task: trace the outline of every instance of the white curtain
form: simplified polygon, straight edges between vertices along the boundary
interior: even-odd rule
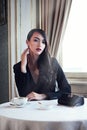
[[[48,36],[48,40],[50,44],[51,48],[50,47],[51,55],[56,57],[58,52],[59,43],[60,43],[63,37],[64,32],[66,27],[69,14],[72,1],[73,0],[39,0],[39,20],[38,18],[39,27],[45,30]]]

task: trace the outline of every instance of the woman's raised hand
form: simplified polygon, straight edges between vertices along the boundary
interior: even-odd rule
[[[29,48],[28,48],[26,49],[25,49],[21,56],[21,72],[26,73],[27,72],[26,68],[27,62],[27,56],[29,53]]]

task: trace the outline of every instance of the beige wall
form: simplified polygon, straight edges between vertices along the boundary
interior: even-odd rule
[[[75,94],[82,95],[87,98],[87,84],[80,84],[78,81],[78,84],[71,84],[72,92]]]
[[[87,97],[87,77],[85,74],[84,76],[84,72],[83,74],[73,74],[69,76],[68,74],[67,78],[69,83],[70,83],[72,91],[72,93],[82,95],[86,97]]]

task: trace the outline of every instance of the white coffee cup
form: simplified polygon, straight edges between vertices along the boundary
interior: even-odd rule
[[[11,98],[11,102],[15,105],[19,105],[17,106],[24,105],[27,103],[28,99],[27,97],[16,97],[12,99]]]

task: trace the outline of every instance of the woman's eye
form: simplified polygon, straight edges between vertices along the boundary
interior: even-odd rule
[[[41,43],[45,44],[45,40],[40,41],[39,39],[34,39],[34,42],[43,42]]]
[[[45,44],[45,41],[42,41],[43,44]]]
[[[34,39],[35,42],[38,42],[38,39]]]

